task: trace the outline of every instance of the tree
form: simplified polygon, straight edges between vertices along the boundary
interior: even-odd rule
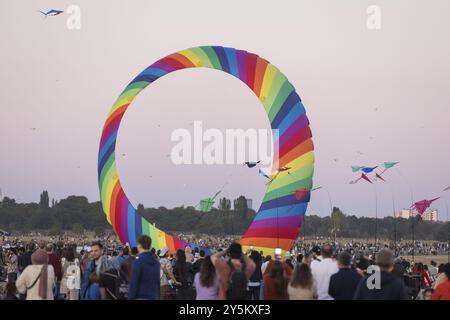
[[[84,230],[84,229],[81,223],[78,222],[76,223],[72,226],[72,231],[77,234],[83,234]]]
[[[342,212],[338,207],[333,207],[333,210],[331,214],[331,222],[333,224],[329,227],[331,227],[331,232],[335,241],[337,233],[338,232],[341,230],[342,230],[342,225],[345,218],[345,216]]]
[[[143,204],[139,203],[137,207],[137,211],[140,212],[141,212],[145,209]]]
[[[49,208],[49,197],[48,192],[44,190],[41,194],[40,196],[40,200],[39,204],[41,207],[42,208]]]

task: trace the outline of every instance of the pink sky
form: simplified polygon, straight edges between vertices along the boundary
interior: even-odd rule
[[[377,184],[380,216],[392,214],[392,192],[399,209],[411,205],[408,183],[412,187],[415,200],[438,197],[442,189],[450,184],[449,118],[450,94],[450,28],[448,0],[420,1],[254,1],[227,1],[225,5],[213,5],[211,1],[180,2],[176,7],[169,1],[22,1],[2,0],[0,4],[0,37],[3,43],[0,58],[1,109],[0,124],[1,147],[0,184],[3,194],[21,201],[38,201],[40,192],[45,188],[56,200],[72,194],[85,195],[92,201],[99,199],[97,180],[97,153],[101,129],[112,104],[129,81],[152,62],[175,51],[199,45],[220,45],[234,47],[257,53],[277,66],[292,82],[303,99],[311,125],[316,150],[315,185],[327,186],[334,204],[347,213],[374,216],[374,188],[368,184],[350,185],[352,164],[374,165],[387,161],[400,161],[399,172],[393,171],[386,175],[389,184]],[[169,141],[173,129],[188,128],[191,121],[201,120],[206,128],[268,128],[268,121],[260,103],[246,86],[226,74],[212,70],[198,69],[177,72],[157,81],[140,94],[122,121],[116,154],[127,154],[118,160],[119,174],[129,198],[136,204],[140,202],[147,206],[196,204],[200,198],[211,195],[228,180],[224,195],[233,198],[243,193],[259,205],[265,190],[264,180],[253,170],[246,170],[241,166],[174,166],[166,156],[174,144]],[[81,7],[81,30],[70,31],[66,27],[67,14],[44,19],[36,10],[66,9],[71,3]],[[382,12],[382,28],[378,32],[366,29],[366,7],[373,4],[380,5]],[[318,191],[312,197],[308,214],[326,215],[330,212],[326,192]],[[445,203],[439,200],[432,206],[440,209],[441,219],[445,217]]]

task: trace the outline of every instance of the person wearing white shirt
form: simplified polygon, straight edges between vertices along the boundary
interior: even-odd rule
[[[311,264],[311,268],[312,274],[317,286],[318,299],[321,300],[334,300],[328,293],[330,280],[331,276],[339,271],[336,261],[331,258],[333,254],[333,249],[330,244],[326,244],[322,247],[321,251],[322,261],[314,260]]]

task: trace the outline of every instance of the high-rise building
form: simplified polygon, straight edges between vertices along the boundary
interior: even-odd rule
[[[430,209],[426,211],[421,215],[422,220],[427,221],[432,221],[436,222],[438,219],[438,210],[436,209]],[[402,210],[396,213],[395,216],[397,218],[401,218],[408,219],[411,217],[415,217],[418,213],[409,209],[402,209]]]
[[[246,201],[247,199],[247,205],[248,209],[253,209],[252,204],[252,199],[248,199],[247,197]]]

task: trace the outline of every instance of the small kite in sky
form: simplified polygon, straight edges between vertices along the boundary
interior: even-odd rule
[[[248,168],[252,168],[254,167],[262,161],[252,162],[246,161],[248,162],[246,162],[242,165],[246,165]]]
[[[425,210],[429,208],[433,202],[439,199],[439,197],[429,200],[422,200],[415,203],[414,204],[414,205],[410,207],[416,209],[418,213],[422,215],[425,211]]]
[[[45,16],[45,18],[48,16],[56,16],[63,13],[65,11],[52,9],[50,10],[46,11],[48,12],[38,11],[41,13]]]
[[[271,179],[270,176],[265,173],[260,168],[258,173],[260,174],[260,175],[265,177],[270,180]]]
[[[448,187],[443,190],[444,192],[450,190],[450,186]]]
[[[372,184],[372,181],[368,178],[366,174],[362,173],[360,177],[357,179],[353,181],[350,181],[350,184],[355,184],[362,179],[363,179]]]
[[[370,173],[374,171],[378,166],[374,166],[376,167],[363,167],[362,166],[361,171],[367,174],[368,173]]]

